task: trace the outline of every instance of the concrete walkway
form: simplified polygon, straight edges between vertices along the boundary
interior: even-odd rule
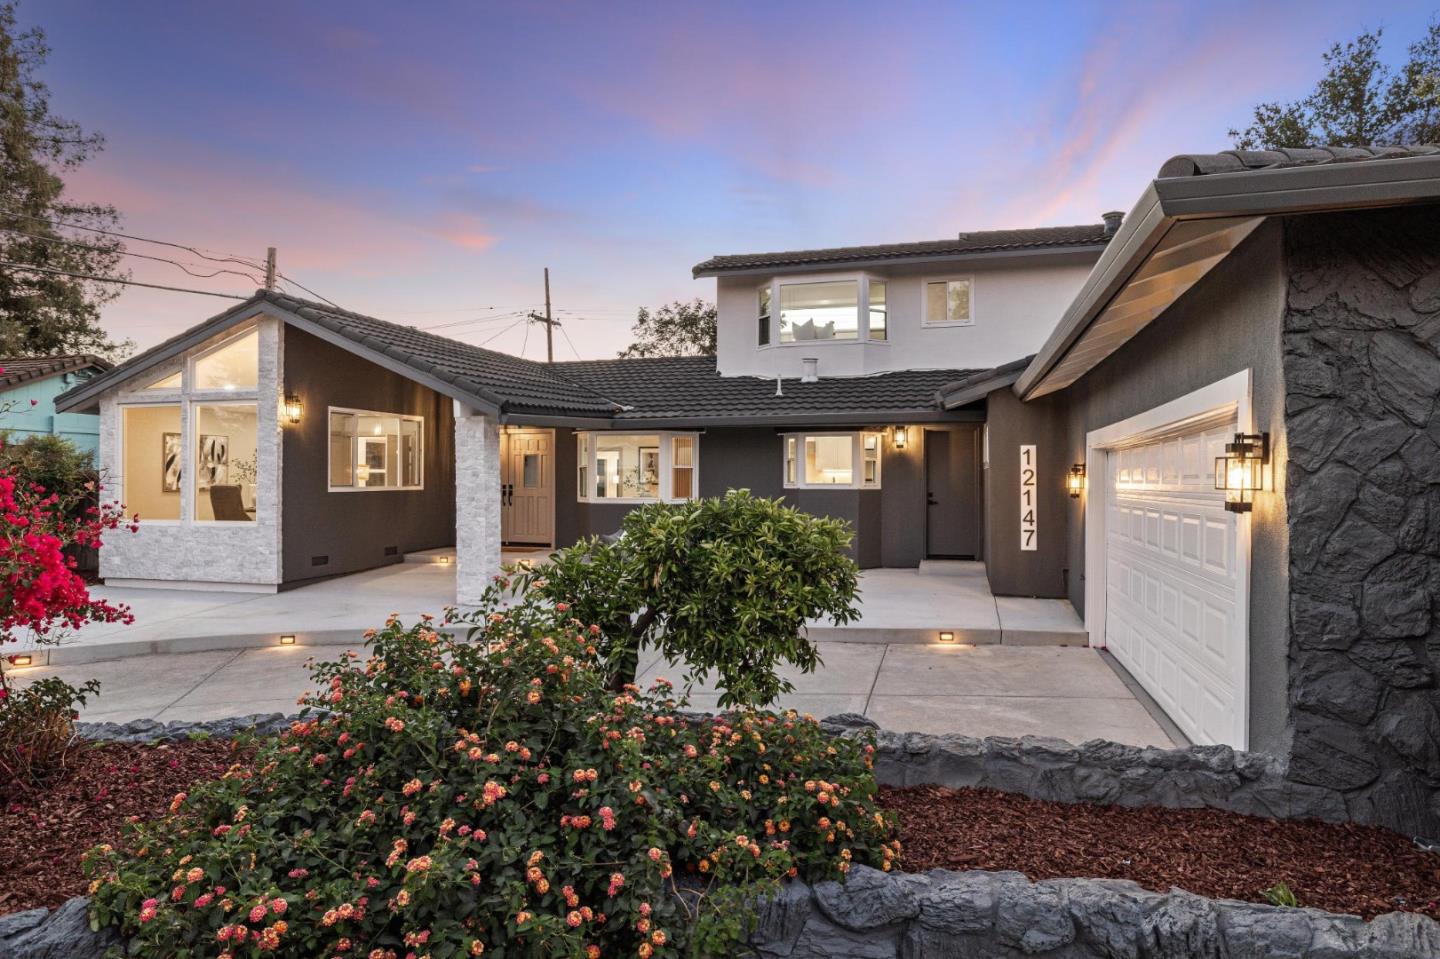
[[[797,691],[779,704],[819,716],[849,711],[863,713],[888,729],[983,736],[1046,735],[1078,742],[1098,737],[1138,745],[1170,745],[1172,741],[1095,649],[1061,647],[941,646],[828,642],[820,644],[824,667],[809,676],[786,670]],[[310,688],[304,660],[336,658],[347,646],[309,647],[271,647],[128,657],[117,660],[18,670],[15,678],[25,681],[55,674],[75,683],[98,677],[103,691],[82,714],[89,721],[151,718],[164,721],[209,719],[263,712],[294,713],[298,695]],[[678,682],[682,672],[650,654],[642,660],[642,684],[662,675]],[[691,701],[698,709],[714,709],[718,696],[713,688],[696,688]]]
[[[356,643],[365,629],[380,625],[392,612],[411,622],[426,612],[435,616],[454,603],[455,565],[439,554],[416,554],[419,559],[276,593],[262,594],[233,591],[95,587],[94,594],[132,607],[134,624],[90,624],[67,637],[59,646],[30,650],[22,644],[11,651],[31,653],[37,665],[69,665],[134,656],[268,648],[278,645],[281,636],[293,636],[297,646]],[[841,628],[825,622],[811,623],[811,636],[818,641],[880,644],[953,642],[975,644],[1040,645],[1086,645],[1083,623],[1065,600],[997,598],[990,594],[982,563],[927,564],[940,572],[899,569],[870,569],[861,574],[861,619]]]

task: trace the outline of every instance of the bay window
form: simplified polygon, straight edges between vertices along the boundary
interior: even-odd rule
[[[376,490],[423,490],[423,417],[331,407],[329,413],[329,491]]]
[[[783,437],[784,451],[783,484],[786,488],[879,488],[881,483],[881,456],[882,434],[877,432],[844,432],[840,433],[788,434]]]
[[[604,502],[635,502],[684,501],[698,496],[698,436],[690,433],[618,433],[577,431],[577,498],[583,501]]]
[[[886,282],[862,272],[839,277],[791,278],[777,279],[757,289],[757,344],[764,348],[772,343],[772,325],[778,326],[778,343],[783,345],[825,342],[853,343],[867,341],[884,342],[887,338]]]

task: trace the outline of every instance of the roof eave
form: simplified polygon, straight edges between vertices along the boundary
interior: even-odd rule
[[[884,266],[948,262],[980,262],[1003,259],[1084,254],[1100,255],[1108,244],[1092,243],[1049,247],[1017,248],[969,253],[957,253],[902,256],[880,256],[858,259],[809,261],[802,263],[704,269],[704,263],[692,269],[693,278],[758,275],[777,275],[862,269]]]
[[[1171,227],[1182,220],[1243,216],[1270,216],[1334,210],[1373,208],[1440,200],[1440,156],[1423,156],[1341,163],[1273,170],[1255,170],[1153,180],[1146,188],[1047,341],[1012,388],[1023,401],[1034,397],[1051,371],[1141,265]]]

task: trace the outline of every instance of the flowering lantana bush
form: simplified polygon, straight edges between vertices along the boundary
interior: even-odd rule
[[[596,654],[598,630],[571,618],[565,605],[528,604],[488,613],[465,639],[425,622],[407,629],[394,620],[367,641],[370,653],[312,667],[320,692],[303,700],[313,710],[221,780],[176,796],[168,818],[133,825],[119,848],[100,847],[87,856],[96,921],[122,927],[130,955],[406,959],[451,957],[728,955],[745,922],[751,899],[787,877],[842,878],[854,861],[889,869],[899,853],[891,821],[877,808],[870,744],[830,738],[812,720],[792,713],[745,712],[712,718],[679,713],[668,682],[611,692]]]

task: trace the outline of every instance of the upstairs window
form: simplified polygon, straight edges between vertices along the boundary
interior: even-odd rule
[[[770,342],[771,310],[771,301],[772,291],[768,284],[758,290],[757,342],[759,346],[767,346]]]
[[[875,432],[856,432],[852,433],[788,434],[783,438],[785,455],[783,484],[786,488],[847,489],[879,489],[880,481],[882,434]]]
[[[973,325],[973,281],[969,278],[926,281],[925,287],[925,326],[964,326]]]
[[[887,327],[886,284],[882,281],[872,279],[869,283],[869,322],[868,335],[870,340],[885,340]]]
[[[780,339],[781,343],[811,341],[840,340],[855,340],[859,338],[858,306],[858,283],[854,280],[781,284],[780,289]]]

